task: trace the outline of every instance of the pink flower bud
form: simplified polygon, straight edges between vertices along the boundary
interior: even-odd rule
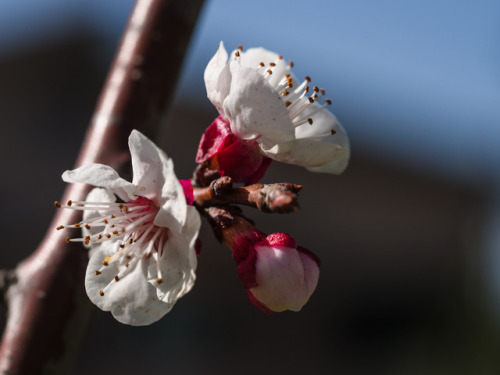
[[[220,172],[221,176],[230,176],[234,182],[242,182],[248,185],[258,182],[264,175],[272,160],[261,153],[258,143],[254,140],[244,140],[237,137],[232,133],[228,120],[226,118],[219,116],[214,121],[206,130],[201,139],[196,158],[196,163],[201,163],[209,161],[212,166]]]
[[[298,311],[305,305],[315,289],[318,281],[320,260],[311,252],[297,245],[295,241],[291,236],[281,233],[275,233],[266,237],[254,238],[245,237],[234,243],[233,250],[233,255],[238,267],[238,274],[247,290],[250,301],[257,307],[267,313],[289,310]]]

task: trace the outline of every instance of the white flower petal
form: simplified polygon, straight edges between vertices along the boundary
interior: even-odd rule
[[[157,295],[160,300],[173,304],[178,299],[190,291],[194,284],[196,277],[195,272],[197,265],[197,258],[194,246],[201,224],[200,216],[194,207],[188,207],[188,217],[182,233],[178,233],[170,232],[168,239],[163,248],[158,265],[160,269],[162,282],[157,284],[158,273],[156,269],[157,265],[151,265],[149,271],[149,282],[157,288]]]
[[[147,269],[152,259],[143,258],[139,261],[133,262],[127,272],[118,282],[113,277],[119,273],[119,262],[112,262],[106,267],[102,268],[102,263],[105,257],[113,254],[113,246],[118,244],[114,242],[107,242],[98,246],[90,260],[87,269],[85,283],[87,293],[91,301],[104,311],[110,311],[116,319],[122,323],[137,326],[148,325],[158,320],[171,310],[174,305],[158,300],[155,287],[146,281]],[[96,275],[95,270],[103,269],[101,275]],[[99,295],[102,290],[104,295]]]
[[[279,312],[287,310],[299,311],[308,300],[307,291],[304,287],[304,269],[299,254],[295,249],[285,248],[280,249],[269,246],[255,246],[258,255],[256,265],[256,280],[259,285],[250,289],[253,295],[261,302],[273,311]]]
[[[133,199],[136,192],[135,186],[131,183],[121,178],[115,170],[109,166],[101,164],[87,164],[89,165],[84,165],[74,170],[68,170],[63,173],[62,178],[65,182],[74,183],[86,183],[97,187],[101,187],[109,189],[123,200],[126,201]]]
[[[150,140],[139,132],[134,129],[129,138],[129,145],[131,154],[133,171],[134,176],[133,183],[137,188],[138,194],[152,200],[160,209],[155,220],[155,224],[160,226],[167,227],[176,232],[180,232],[185,222],[187,205],[185,199],[183,189],[175,175],[172,160]]]
[[[86,201],[91,202],[101,202],[105,203],[110,202],[115,202],[117,197],[108,190],[103,188],[93,188],[86,197]],[[107,210],[83,210],[83,221],[86,222],[92,221],[93,219],[104,216]],[[85,225],[82,229],[83,237],[96,234],[102,231],[102,227],[91,227],[90,230],[85,228]],[[86,246],[92,249],[92,246],[88,245]]]
[[[316,140],[305,138],[279,144],[269,149],[265,149],[261,143],[261,150],[269,157],[275,160],[286,163],[299,165],[305,167],[310,171],[327,173],[340,174],[345,170],[349,159],[349,149],[344,149],[339,145],[335,143],[323,142]]]
[[[288,66],[285,60],[279,58],[278,54],[260,47],[256,48],[251,48],[241,53],[240,61],[242,66],[254,69],[254,70],[258,68],[261,62],[265,64],[264,70],[271,68],[270,63],[274,63],[275,65],[272,69],[272,75],[268,77],[268,82],[272,87],[276,87],[280,82],[283,76],[288,70]]]
[[[224,113],[230,120],[231,129],[234,134],[244,139],[251,139],[259,136],[272,139],[276,142],[284,142],[294,138],[294,128],[287,112],[286,106],[276,91],[272,88],[261,74],[254,69],[248,68],[243,66],[236,61],[232,61],[229,65],[231,70],[232,78],[230,92],[223,103],[223,107]]]
[[[227,91],[223,97],[221,97],[220,86],[225,87],[229,86],[226,84],[228,77],[230,82],[230,74],[228,70],[223,74],[222,73],[227,64],[228,55],[225,49],[222,40],[217,51],[208,64],[204,73],[204,77],[208,98],[214,105],[218,109],[222,108],[222,102],[227,94]]]

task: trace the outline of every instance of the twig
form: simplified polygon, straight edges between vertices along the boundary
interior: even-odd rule
[[[139,129],[151,137],[172,98],[173,90],[190,36],[203,0],[138,0],[132,13],[85,138],[76,165],[95,162],[104,163],[121,170],[128,160],[127,137],[132,129]],[[58,210],[44,239],[34,253],[18,265],[12,276],[16,281],[11,284],[6,293],[6,302],[8,306],[8,318],[0,348],[0,369],[3,374],[37,374],[46,373],[67,374],[86,324],[89,307],[83,288],[84,269],[88,260],[86,252],[76,244],[67,245],[55,228],[59,223],[77,222],[79,217],[77,212],[70,210]],[[66,188],[62,201],[84,199],[89,187],[74,183]]]
[[[230,177],[225,176],[212,181],[208,187],[200,188],[194,187],[194,197],[196,204],[200,207],[205,207],[217,205],[239,204],[256,208],[263,212],[272,213],[287,213],[297,211],[299,207],[297,196],[303,186],[289,183],[261,184],[255,184],[237,188],[232,188],[232,181]]]

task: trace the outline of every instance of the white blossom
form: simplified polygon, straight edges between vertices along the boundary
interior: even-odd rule
[[[325,91],[309,84],[311,80],[308,76],[300,83],[290,72],[293,63],[287,63],[280,55],[261,48],[253,48],[244,52],[240,49],[233,51],[229,59],[222,42],[218,50],[206,67],[204,76],[208,97],[222,116],[229,120],[232,133],[243,139],[253,139],[258,141],[261,150],[265,155],[275,160],[287,163],[301,165],[314,172],[340,173],[346,168],[350,154],[349,141],[345,131],[332,113],[325,108],[332,103],[328,98],[321,104]]]
[[[201,223],[199,215],[194,207],[187,205],[182,187],[174,173],[172,161],[152,142],[138,131],[132,131],[129,142],[133,171],[133,182],[126,181],[110,166],[99,164],[84,165],[74,170],[64,172],[62,177],[65,182],[84,183],[96,186],[89,194],[85,201],[70,201],[61,207],[84,210],[83,222],[71,225],[63,225],[57,229],[81,227],[84,233],[82,238],[72,239],[68,237],[66,241],[81,241],[90,247],[90,260],[86,271],[85,286],[90,300],[104,311],[110,311],[119,322],[132,325],[147,325],[153,323],[169,312],[177,300],[191,290],[194,284],[197,261],[194,247]]]

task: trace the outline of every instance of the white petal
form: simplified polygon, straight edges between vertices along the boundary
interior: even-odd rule
[[[335,143],[324,142],[305,138],[279,144],[269,149],[265,149],[261,143],[261,150],[269,157],[275,160],[286,163],[299,165],[305,167],[310,171],[328,173],[339,174],[343,172],[347,165],[349,158],[349,149],[344,149],[339,145]]]
[[[279,249],[268,246],[256,246],[256,250],[258,255],[256,265],[256,280],[259,285],[251,290],[252,294],[262,303],[272,310],[278,312],[286,310],[299,311],[308,299],[306,287],[304,283],[304,270],[301,259],[296,249],[286,248]]]
[[[134,176],[133,183],[136,186],[138,194],[152,200],[160,209],[154,223],[159,226],[167,227],[179,233],[186,220],[186,212],[187,206],[182,187],[177,179],[174,172],[172,160],[150,140],[138,131],[133,130],[129,138],[129,146],[131,154],[133,171]]]
[[[342,126],[331,112],[326,109],[323,109],[311,116],[310,114],[316,111],[319,105],[315,103],[303,113],[302,118],[306,118],[311,117],[313,121],[313,125],[305,124],[297,127],[295,134],[297,139],[317,136],[327,134],[332,130],[334,130],[335,134],[320,141],[330,143],[334,143],[341,147],[342,149],[349,150],[350,146],[348,137],[346,132]]]
[[[304,281],[306,293],[306,302],[310,298],[314,291],[318,283],[319,277],[319,269],[318,265],[315,260],[314,260],[308,255],[299,251],[298,254],[301,260],[304,271]]]
[[[183,233],[178,233],[170,232],[168,239],[164,247],[158,263],[161,272],[162,282],[158,284],[156,280],[158,276],[156,265],[150,266],[149,275],[149,280],[157,289],[158,298],[163,301],[174,304],[178,299],[190,291],[194,284],[196,277],[195,272],[197,265],[197,258],[194,246],[199,230],[201,223],[200,216],[194,207],[188,207],[188,215],[186,224],[183,228]]]
[[[90,259],[86,274],[85,284],[87,293],[91,301],[104,311],[110,311],[116,319],[122,323],[137,326],[148,325],[158,320],[172,309],[173,304],[166,303],[157,299],[156,288],[147,281],[147,270],[149,263],[153,261],[152,257],[148,259],[144,258],[137,262],[132,262],[129,270],[119,281],[115,281],[114,276],[118,274],[120,260],[111,263],[103,269],[101,275],[96,275],[95,271],[101,269],[105,256],[110,256],[114,253],[113,248],[117,242],[106,242],[99,246]],[[105,292],[103,296],[99,295],[101,291]]]
[[[206,67],[204,74],[204,78],[207,91],[207,95],[210,101],[219,109],[222,107],[222,102],[225,97],[225,95],[221,97],[220,86],[227,86],[225,83],[229,77],[229,83],[230,81],[230,75],[229,70],[222,74],[223,70],[227,63],[228,55],[225,49],[222,41],[221,40],[219,48]]]
[[[250,139],[260,136],[273,140],[276,143],[294,139],[294,128],[288,115],[286,107],[279,95],[268,83],[264,77],[254,69],[248,68],[243,66],[236,61],[231,61],[230,66],[232,77],[230,92],[223,104],[224,112],[227,118],[230,120],[232,132],[238,136],[245,139]]]
[[[136,190],[133,184],[121,178],[115,170],[109,166],[101,164],[87,164],[89,165],[84,165],[74,170],[68,170],[63,173],[62,178],[65,182],[74,183],[84,183],[99,187],[110,189],[115,194],[119,196],[122,200],[127,201],[130,199],[134,199],[134,195]]]
[[[272,68],[273,74],[268,77],[268,81],[271,86],[275,87],[279,84],[285,73],[289,70],[286,61],[282,59],[280,59],[278,54],[260,47],[258,48],[251,48],[241,53],[240,61],[242,66],[255,69],[259,67],[260,62],[263,62],[265,64],[265,68],[260,68],[266,70],[270,68],[270,63],[277,64]]]
[[[86,197],[86,201],[91,202],[115,202],[117,197],[108,190],[103,188],[93,188]],[[87,222],[95,218],[104,216],[106,214],[106,210],[83,210],[83,221]],[[89,230],[82,226],[82,232],[84,237],[88,235],[93,235],[98,233],[102,231],[102,227],[93,227]]]

